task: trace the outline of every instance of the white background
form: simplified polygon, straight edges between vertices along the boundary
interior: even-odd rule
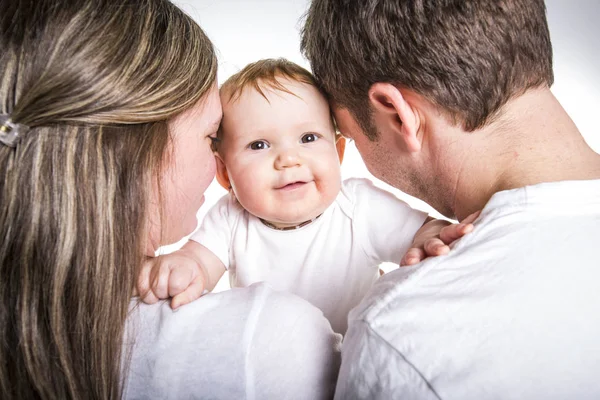
[[[309,65],[299,52],[301,19],[309,4],[309,0],[180,0],[173,2],[183,9],[197,21],[213,42],[218,52],[220,83],[249,63],[262,58],[284,57],[309,69]],[[600,153],[600,134],[597,127],[600,114],[600,43],[600,29],[598,21],[600,14],[600,0],[547,0],[548,19],[554,53],[555,83],[552,90],[574,121],[591,147]],[[413,206],[427,211],[436,216],[440,216],[424,203],[378,181],[368,173],[354,146],[351,142],[347,147],[342,170],[343,178],[354,177],[369,177],[378,185],[393,192]],[[204,214],[225,192],[215,181],[205,193],[206,202],[198,214],[200,221]],[[182,245],[183,241],[163,249],[164,253]],[[226,288],[226,282],[221,282],[219,289]]]

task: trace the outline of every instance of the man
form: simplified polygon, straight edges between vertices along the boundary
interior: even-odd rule
[[[461,219],[482,208],[474,232],[457,243],[448,256],[434,259],[384,275],[349,318],[349,329],[344,341],[336,398],[477,399],[600,399],[600,259],[595,248],[600,242],[600,156],[590,149],[549,88],[553,82],[552,52],[543,0],[313,0],[302,33],[302,48],[318,80],[328,93],[341,132],[354,140],[369,170],[387,183],[424,200],[446,216]]]

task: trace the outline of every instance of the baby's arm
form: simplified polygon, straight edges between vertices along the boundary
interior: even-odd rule
[[[143,302],[150,304],[154,303],[161,299],[172,297],[171,307],[175,309],[199,298],[206,291],[212,291],[224,273],[226,269],[220,259],[204,246],[190,239],[180,250],[172,253],[148,259],[142,267],[138,281],[137,287]]]
[[[404,266],[417,264],[427,257],[433,257],[447,254],[450,250],[449,245],[474,229],[473,223],[479,215],[479,211],[472,214],[459,223],[454,224],[444,220],[439,220],[429,217],[415,235],[411,247],[406,253],[402,259],[400,265]]]

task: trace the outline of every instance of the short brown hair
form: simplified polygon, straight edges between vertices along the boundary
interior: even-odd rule
[[[284,58],[269,59],[263,59],[249,64],[241,70],[227,79],[220,88],[220,92],[226,94],[227,102],[234,101],[239,98],[245,89],[250,88],[255,90],[267,99],[263,89],[265,87],[285,92],[295,96],[295,94],[289,91],[277,78],[287,78],[289,80],[307,84],[316,88],[323,96],[327,95],[317,83],[313,75],[306,69]],[[220,128],[217,137],[222,138],[222,129]],[[218,142],[215,142],[213,149],[218,151]],[[336,125],[332,115],[333,125],[337,132]]]
[[[318,83],[322,85],[332,100],[352,113],[372,140],[376,139],[377,133],[373,130],[368,103],[368,90],[375,82],[387,82],[415,91],[440,107],[453,122],[470,131],[483,127],[507,101],[531,88],[553,84],[552,51],[543,0],[402,0],[312,0],[302,32],[301,49],[309,60]]]
[[[282,85],[278,78],[285,78],[310,85],[315,87],[323,93],[318,86],[314,77],[309,71],[299,65],[284,58],[270,59],[262,59],[247,65],[241,70],[227,79],[222,85],[220,89],[221,93],[227,93],[229,97],[228,101],[237,100],[245,88],[252,88],[266,98],[266,97],[260,85],[289,93],[294,95]]]

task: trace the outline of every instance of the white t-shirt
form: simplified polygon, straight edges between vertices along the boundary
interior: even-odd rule
[[[600,399],[600,209],[600,180],[548,183],[495,193],[476,222],[474,231],[457,242],[449,255],[429,259],[416,266],[393,271],[380,279],[361,303],[349,316],[349,328],[342,347],[342,365],[336,391],[336,399],[501,399],[505,400]]]
[[[175,311],[170,309],[168,302],[162,302],[152,305],[132,303],[125,336],[125,349],[133,342],[133,348],[127,370],[124,394],[125,399],[309,399],[330,399],[333,395],[339,364],[339,347],[342,336],[334,333],[320,310],[292,294],[275,292],[264,284],[257,284],[247,288],[241,288],[215,294],[210,294]]]
[[[348,312],[357,304],[378,277],[378,265],[383,262],[399,262],[411,243],[416,232],[427,218],[425,213],[415,210],[392,194],[376,187],[367,179],[350,179],[343,182],[341,191],[332,205],[315,221],[298,229],[282,231],[270,228],[241,207],[232,195],[225,195],[205,216],[200,229],[191,237],[212,251],[228,268],[232,287],[244,287],[256,282],[265,281],[278,290],[290,291],[309,301],[322,310],[336,332],[345,333]]]

